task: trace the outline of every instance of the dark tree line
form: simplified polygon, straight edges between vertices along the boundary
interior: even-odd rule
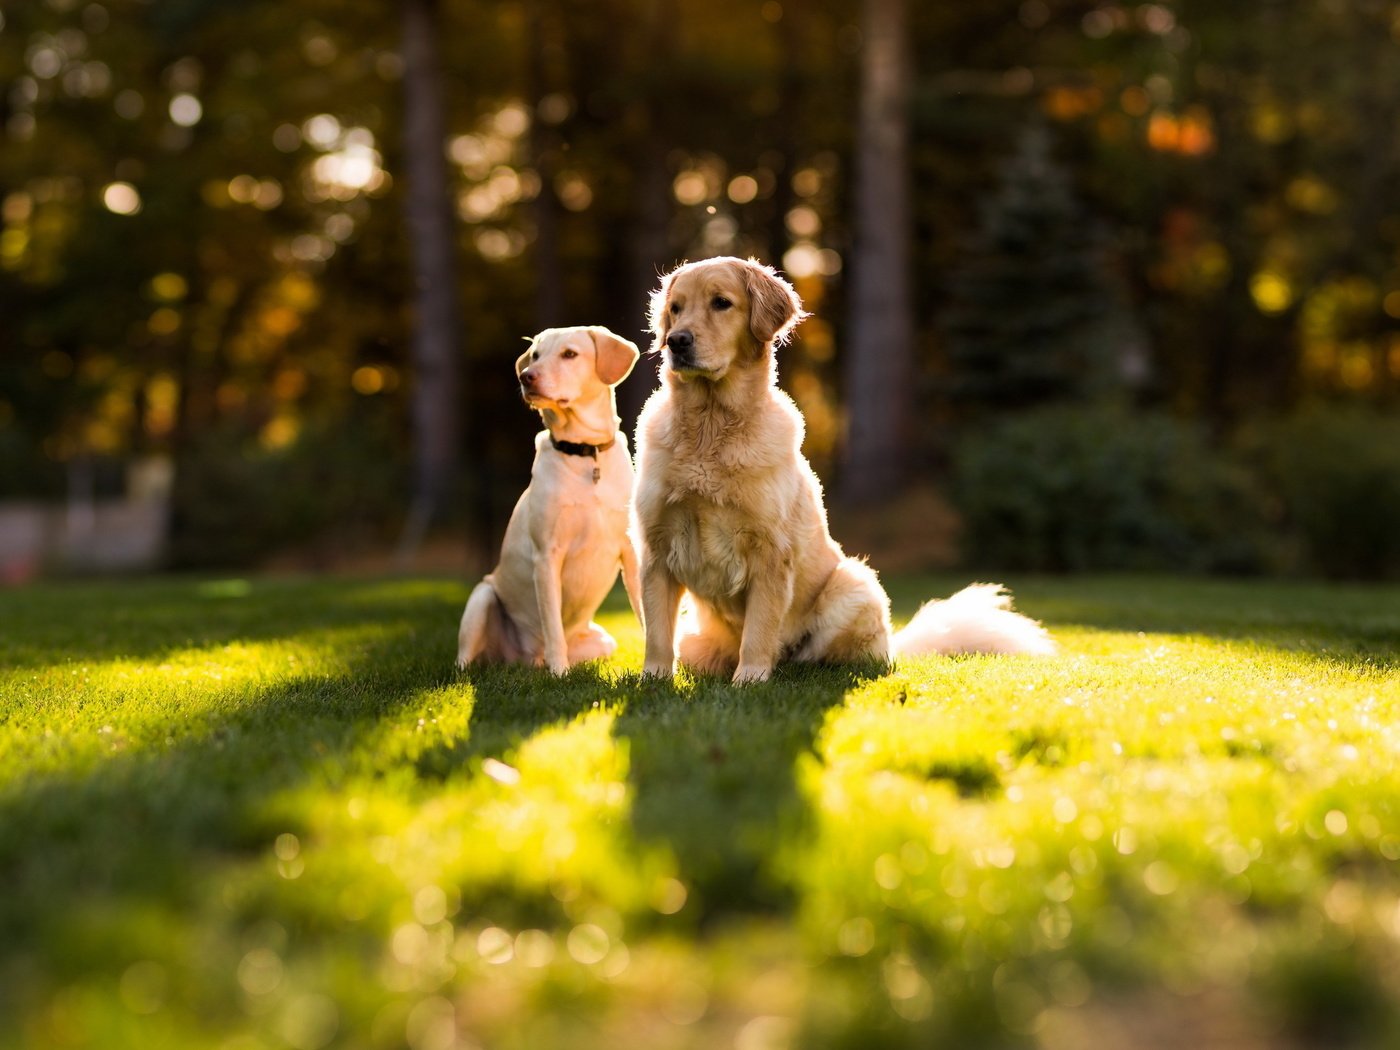
[[[522,478],[532,421],[513,396],[508,368],[521,337],[556,322],[602,322],[645,343],[644,304],[659,272],[683,259],[722,252],[759,255],[786,268],[815,314],[782,358],[782,378],[809,416],[809,454],[847,500],[881,500],[940,459],[959,428],[1043,402],[1131,398],[1210,420],[1216,430],[1320,396],[1393,406],[1400,386],[1400,158],[1387,128],[1400,98],[1392,12],[1384,3],[1293,7],[1258,0],[1120,5],[1049,0],[912,6],[893,0],[743,3],[421,0],[405,3],[109,2],[11,6],[0,29],[0,478],[5,495],[61,494],[74,467],[173,456],[178,502],[274,507],[309,488],[321,505],[284,514],[269,543],[345,523],[413,538],[436,505],[489,533]],[[631,420],[655,375],[645,363],[620,393]]]

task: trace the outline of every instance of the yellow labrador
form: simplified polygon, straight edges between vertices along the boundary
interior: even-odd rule
[[[798,295],[774,270],[750,260],[719,258],[686,264],[668,275],[653,298],[651,317],[657,348],[663,352],[662,384],[647,402],[638,424],[638,482],[634,510],[641,553],[647,675],[671,676],[679,660],[700,673],[729,673],[737,683],[766,680],[780,660],[850,662],[938,652],[1048,653],[1055,647],[1040,625],[1010,610],[1010,599],[999,585],[972,585],[945,601],[927,603],[903,631],[892,631],[888,597],[865,561],[846,556],[829,534],[820,484],[800,451],[805,425],[793,401],[776,387],[774,352],[804,315]],[[690,595],[694,620],[677,616],[684,593]]]
[[[499,565],[471,592],[460,624],[457,663],[463,667],[476,661],[542,664],[558,675],[576,663],[610,656],[617,646],[612,636],[591,620],[621,572],[633,608],[641,617],[638,560],[627,530],[634,474],[625,436],[620,432],[613,388],[629,374],[640,354],[633,343],[597,326],[544,330],[515,364],[523,400],[541,414],[546,430],[538,434],[531,481],[509,519]]]

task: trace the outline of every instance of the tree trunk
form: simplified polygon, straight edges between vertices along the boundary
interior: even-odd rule
[[[534,331],[563,325],[565,309],[564,279],[559,252],[559,229],[560,205],[555,187],[560,141],[559,131],[541,117],[541,102],[558,86],[550,82],[550,50],[555,41],[554,25],[549,21],[550,14],[542,0],[526,0],[525,15],[533,28],[530,34],[528,64],[528,89],[531,106],[530,144],[531,162],[540,181],[539,191],[532,204],[535,232],[533,255],[536,282]]]
[[[865,0],[863,14],[864,42],[858,120],[850,335],[844,361],[848,429],[839,494],[849,504],[871,503],[894,496],[904,478],[908,453],[908,422],[912,413],[913,365],[911,302],[908,270],[909,200],[907,99],[909,78],[904,0]]]
[[[440,33],[438,0],[403,0],[404,116],[405,167],[407,176],[406,208],[415,278],[416,308],[412,345],[413,385],[411,396],[414,465],[412,506],[400,540],[399,559],[410,559],[445,502],[457,462],[459,426],[458,312],[456,303],[455,226],[449,202],[445,153],[444,109],[437,43]]]
[[[638,37],[642,44],[641,53],[630,56],[636,67],[645,70],[649,89],[638,104],[636,133],[632,136],[636,151],[632,165],[632,198],[625,265],[626,303],[625,323],[618,333],[636,341],[645,355],[652,341],[647,320],[650,293],[659,285],[660,277],[672,264],[669,228],[671,216],[671,178],[666,159],[672,143],[674,106],[665,90],[666,71],[674,53],[673,32],[678,16],[676,0],[661,0],[644,6]],[[618,390],[619,411],[625,431],[631,435],[641,409],[657,385],[658,360],[646,355]]]
[[[774,30],[779,48],[778,107],[770,123],[767,140],[771,147],[768,152],[775,181],[773,192],[768,202],[767,235],[768,262],[780,268],[786,253],[791,246],[791,237],[786,224],[788,215],[796,201],[792,180],[797,167],[804,88],[800,56],[805,52],[800,18],[793,9],[784,13]]]

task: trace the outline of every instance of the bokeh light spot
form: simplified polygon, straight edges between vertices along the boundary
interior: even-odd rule
[[[485,962],[495,965],[500,965],[510,961],[514,954],[514,940],[506,930],[496,927],[486,927],[478,936],[476,946],[478,956]]]
[[[652,904],[659,913],[669,915],[679,912],[684,906],[688,898],[688,892],[686,886],[680,880],[670,877],[659,879],[652,891]]]
[[[701,172],[691,170],[680,173],[673,182],[673,193],[677,201],[684,205],[695,205],[701,203],[706,198],[708,191],[705,177]]]
[[[173,123],[183,127],[191,127],[199,122],[203,114],[203,106],[195,96],[186,93],[174,96],[169,105],[169,116]]]
[[[1280,273],[1265,270],[1255,274],[1250,281],[1250,292],[1259,310],[1267,314],[1277,314],[1286,311],[1293,301],[1292,287]]]
[[[156,309],[148,319],[147,326],[154,335],[171,335],[180,328],[182,318],[179,312],[169,306]]]
[[[526,929],[515,938],[514,950],[517,958],[525,967],[537,969],[545,967],[554,959],[556,951],[555,944],[552,938],[547,932],[537,929]]]
[[[342,134],[341,122],[330,114],[319,114],[308,119],[302,126],[302,136],[314,146],[322,150],[328,150],[334,147]]]
[[[282,152],[289,153],[296,151],[302,144],[302,130],[293,124],[285,123],[278,126],[273,132],[272,139],[274,147]]]
[[[176,302],[186,297],[188,290],[188,283],[182,275],[172,272],[164,272],[153,277],[150,283],[151,293],[157,299],[168,302]]]
[[[272,993],[281,983],[284,971],[282,961],[276,953],[267,948],[256,948],[244,955],[237,968],[237,977],[240,985],[247,994],[255,996],[263,996]]]
[[[745,204],[751,202],[757,197],[759,189],[758,182],[752,175],[739,175],[732,179],[728,185],[727,192],[730,200],[737,204]]]
[[[103,191],[103,203],[108,210],[118,215],[133,215],[140,212],[142,205],[141,198],[136,188],[128,182],[119,181],[108,184]]]
[[[451,1050],[458,1045],[455,1009],[450,1001],[440,995],[423,999],[410,1011],[405,1024],[405,1041],[411,1050]]]
[[[113,106],[116,113],[121,117],[128,120],[135,120],[144,112],[145,104],[143,96],[137,91],[133,89],[125,89],[117,94],[113,100]]]
[[[373,395],[382,391],[384,387],[383,375],[377,367],[367,365],[359,367],[352,373],[351,380],[352,388],[358,393],[365,396]]]
[[[606,931],[599,926],[585,923],[574,927],[568,935],[566,944],[569,955],[576,961],[585,965],[595,964],[607,956],[610,945],[610,939]]]

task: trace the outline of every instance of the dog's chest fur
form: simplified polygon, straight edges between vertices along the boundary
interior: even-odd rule
[[[722,602],[727,598],[738,598],[747,590],[755,560],[752,556],[755,546],[763,541],[753,530],[744,513],[701,500],[688,499],[668,506],[663,513],[663,528],[666,534],[665,560],[671,574],[696,595],[714,602]]]
[[[800,436],[782,402],[774,402],[746,415],[722,411],[679,412],[652,435],[661,473],[660,498],[640,508],[652,547],[663,556],[672,575],[697,596],[720,605],[741,597],[758,567],[768,562],[774,549],[787,547],[782,527],[792,497],[788,483]]]
[[[676,426],[671,428],[667,443],[669,453],[666,474],[669,503],[679,503],[688,497],[722,506],[744,501],[743,479],[765,469],[763,442],[755,440],[753,421],[717,412],[698,414],[694,427]]]

